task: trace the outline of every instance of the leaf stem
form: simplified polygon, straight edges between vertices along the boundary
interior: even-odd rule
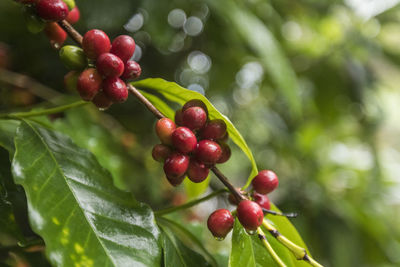
[[[286,265],[282,260],[276,253],[268,241],[264,233],[261,228],[258,228],[257,231],[259,239],[261,240],[263,244],[266,248],[269,253],[276,262],[280,267],[286,267]]]

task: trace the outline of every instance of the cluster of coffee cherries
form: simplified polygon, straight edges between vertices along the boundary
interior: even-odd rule
[[[262,223],[264,218],[263,209],[268,210],[270,209],[270,201],[267,194],[275,190],[279,183],[277,175],[272,170],[262,170],[252,179],[253,192],[249,195],[249,199],[246,199],[239,202],[230,195],[229,199],[231,203],[237,205],[237,217],[244,228],[252,235]],[[218,209],[209,216],[207,223],[208,228],[214,237],[219,240],[223,240],[232,229],[234,224],[234,216],[228,209]],[[247,193],[240,191],[244,195]]]
[[[210,167],[218,163],[224,163],[231,157],[231,151],[226,142],[228,138],[227,127],[224,121],[219,119],[211,120],[208,119],[208,109],[202,100],[194,99],[189,101],[179,110],[175,113],[175,122],[168,118],[163,118],[157,121],[155,128],[157,134],[162,144],[158,144],[154,146],[152,153],[153,158],[157,161],[165,163],[163,169],[170,184],[174,186],[180,185],[186,176],[193,182],[199,183],[205,180],[208,176]]]
[[[58,48],[64,43],[67,37],[67,33],[57,24],[58,21],[65,20],[70,23],[73,24],[79,21],[80,17],[80,12],[74,0],[15,0],[18,2],[24,4],[24,13],[27,25],[29,31],[36,33],[41,32],[43,29],[53,47]]]

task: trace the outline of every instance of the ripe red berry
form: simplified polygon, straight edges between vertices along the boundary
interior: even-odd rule
[[[239,204],[237,208],[237,215],[239,220],[243,227],[247,229],[248,230],[255,230],[262,224],[264,216],[261,207],[256,203],[252,201],[248,200],[242,200]]]
[[[110,52],[119,57],[125,62],[129,60],[132,57],[135,50],[135,43],[133,38],[127,35],[120,35],[113,40],[112,45]]]
[[[92,99],[92,103],[97,107],[102,110],[108,109],[113,103],[104,93],[105,92],[101,91]]]
[[[270,170],[262,170],[253,178],[252,183],[254,190],[261,194],[267,194],[273,191],[277,187],[279,183],[277,175],[274,172]]]
[[[201,107],[206,113],[208,116],[208,111],[207,107],[204,102],[198,99],[192,99],[185,103],[182,109],[183,112],[187,109],[191,107]]]
[[[190,107],[184,111],[182,115],[183,125],[187,127],[192,130],[196,130],[202,128],[205,124],[207,120],[207,115],[203,108],[197,107]]]
[[[183,124],[183,120],[182,116],[183,114],[182,109],[180,109],[176,111],[174,120],[175,120],[176,125],[182,126]]]
[[[165,160],[164,167],[164,171],[169,181],[173,186],[177,186],[178,185],[183,181],[185,173],[188,168],[189,162],[189,157],[186,155],[180,153],[174,152]]]
[[[109,53],[103,53],[97,58],[96,63],[96,67],[100,74],[107,77],[117,77],[121,76],[124,71],[124,64],[121,59],[117,56],[113,54]]]
[[[187,172],[188,177],[191,181],[195,183],[199,183],[203,181],[207,178],[209,173],[209,169],[205,164],[193,159],[191,160],[190,161],[189,166]]]
[[[230,147],[226,144],[224,143],[220,143],[220,148],[221,146],[222,152],[221,156],[218,160],[217,163],[224,163],[229,160],[229,159],[231,155],[231,151]]]
[[[222,154],[222,151],[220,146],[216,142],[209,140],[201,140],[198,144],[195,153],[197,159],[207,164],[214,164],[218,161]]]
[[[70,23],[70,24],[74,24],[78,22],[80,18],[80,12],[77,6],[75,6],[69,13],[67,17],[66,16],[66,21]]]
[[[256,193],[258,192],[253,192],[253,198],[254,202],[256,202],[262,208],[269,210],[270,208],[270,201],[267,195]]]
[[[49,22],[51,23],[46,23],[46,25],[44,31],[46,35],[49,39],[52,45],[59,48],[65,41],[67,37],[67,33],[55,22]]]
[[[196,136],[194,134],[191,130],[185,127],[177,127],[172,134],[172,143],[175,148],[182,153],[188,153],[192,151],[196,148],[197,142]]]
[[[108,98],[114,102],[125,102],[128,97],[128,91],[126,85],[122,80],[117,77],[109,77],[105,79],[104,79],[102,84],[104,93],[108,96]]]
[[[87,68],[89,69],[84,70],[78,78],[77,89],[80,95],[83,100],[88,101],[92,100],[94,97],[99,91],[101,87],[102,82],[102,78],[100,74],[98,73],[96,69],[92,68]]]
[[[201,130],[200,133],[201,138],[204,139],[218,140],[224,137],[226,133],[227,127],[224,121],[219,119],[209,121]]]
[[[60,0],[40,0],[36,5],[36,11],[37,13],[42,19],[52,21],[60,21],[66,18],[69,12],[68,7],[64,1]]]
[[[132,60],[129,60],[125,63],[124,72],[121,77],[123,79],[129,80],[138,78],[141,74],[141,69],[140,65],[136,62]]]
[[[165,145],[161,144],[157,144],[153,147],[152,154],[153,159],[159,162],[164,162],[172,152],[171,148]]]
[[[176,127],[175,123],[171,120],[168,118],[160,118],[162,119],[158,120],[155,127],[156,133],[162,143],[168,145],[172,145],[172,133],[175,131]]]
[[[215,211],[208,217],[207,224],[208,228],[214,237],[221,238],[221,239],[225,238],[228,233],[232,230],[234,223],[234,218],[229,210],[225,209],[219,209]]]
[[[85,53],[89,59],[96,60],[98,56],[102,55],[101,54],[109,52],[111,46],[109,38],[103,31],[95,29],[94,29],[87,32],[86,33],[83,38],[82,42],[82,46]]]

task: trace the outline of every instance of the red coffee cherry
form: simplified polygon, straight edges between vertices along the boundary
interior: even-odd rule
[[[122,80],[117,77],[109,77],[105,79],[104,79],[102,84],[104,93],[106,94],[111,101],[116,102],[125,102],[128,97],[128,91],[126,85]]]
[[[177,186],[178,185],[183,181],[185,173],[188,168],[189,162],[189,157],[186,155],[177,152],[173,152],[165,161],[164,166],[163,168],[168,180],[173,186]]]
[[[107,77],[117,77],[121,76],[124,71],[124,64],[121,59],[117,56],[113,54],[109,53],[103,53],[97,58],[96,63],[96,67],[100,74]]]
[[[207,178],[209,173],[209,169],[205,164],[193,159],[191,160],[190,161],[189,166],[187,172],[188,177],[191,181],[195,183],[199,183],[203,181]]]
[[[253,178],[252,183],[254,190],[261,194],[267,194],[271,192],[275,189],[276,189],[279,183],[277,175],[272,171],[270,170],[262,170]]]
[[[141,69],[140,65],[136,62],[132,60],[129,60],[125,63],[124,72],[121,77],[123,79],[129,80],[138,78],[141,74]]]
[[[229,146],[227,144],[223,143],[219,143],[222,150],[222,152],[221,156],[218,160],[217,163],[222,164],[220,163],[224,163],[229,160],[229,159],[231,155],[231,150]]]
[[[218,161],[222,154],[222,151],[220,146],[216,142],[209,140],[201,140],[198,144],[198,145],[195,152],[196,157],[198,160],[207,164],[214,164]]]
[[[201,138],[204,139],[216,140],[220,139],[224,137],[226,133],[227,127],[224,121],[219,119],[209,121],[201,130],[200,133]]]
[[[92,103],[98,108],[102,110],[105,110],[109,108],[113,103],[104,93],[105,92],[101,91],[92,99]]]
[[[183,112],[187,109],[191,107],[201,107],[206,113],[208,116],[208,111],[207,107],[204,102],[198,99],[192,99],[185,103],[182,109]]]
[[[226,132],[223,137],[218,140],[221,142],[227,142],[229,138],[229,134],[230,133]]]
[[[162,118],[158,120],[155,127],[156,133],[162,143],[168,145],[172,145],[172,133],[175,131],[176,127],[175,123],[170,119],[168,118]]]
[[[37,13],[42,19],[50,21],[60,21],[66,18],[69,12],[68,7],[62,0],[40,0],[36,5],[36,11]]]
[[[193,132],[189,129],[185,127],[177,127],[172,134],[172,143],[175,148],[182,153],[188,153],[196,149],[197,141],[196,137]]]
[[[255,202],[262,208],[269,210],[270,208],[270,201],[267,195],[256,193],[258,192],[253,192],[253,198],[254,202]]]
[[[100,74],[98,73],[96,69],[92,68],[88,68],[81,73],[78,79],[77,88],[78,91],[80,95],[83,100],[88,101],[92,100],[99,91],[101,87],[102,82],[102,78]]]
[[[225,238],[228,233],[232,230],[234,223],[234,218],[229,210],[225,209],[219,209],[215,211],[208,217],[207,224],[208,228],[214,237],[221,239]]]
[[[176,111],[174,120],[175,120],[176,125],[182,126],[183,124],[183,119],[182,115],[183,115],[182,109],[180,109]]]
[[[74,24],[78,22],[80,18],[80,12],[77,6],[75,6],[69,13],[67,17],[66,16],[66,21],[70,23],[70,24]]]
[[[256,203],[252,201],[248,200],[242,200],[239,204],[237,208],[237,215],[239,220],[243,227],[247,229],[248,230],[255,230],[262,224],[264,216],[261,207]]]
[[[157,144],[153,147],[152,154],[153,159],[159,162],[164,162],[169,156],[172,152],[171,148],[165,145],[161,144]]]
[[[182,115],[183,125],[187,127],[192,130],[196,130],[202,128],[205,124],[207,120],[207,115],[203,108],[197,107],[190,107],[184,111]]]
[[[49,39],[52,45],[59,48],[65,41],[67,37],[67,33],[55,22],[49,22],[51,23],[46,23],[44,31],[46,35]]]
[[[121,58],[121,60],[125,62],[129,60],[132,57],[135,50],[135,43],[133,38],[127,35],[120,35],[113,40],[110,52],[111,53]]]
[[[86,33],[83,38],[82,42],[82,46],[85,53],[89,59],[96,60],[101,54],[109,52],[111,46],[109,38],[103,31],[95,29],[94,29],[87,32]]]

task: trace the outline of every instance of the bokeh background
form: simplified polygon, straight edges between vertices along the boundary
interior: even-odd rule
[[[146,0],[76,0],[81,12],[81,19],[75,26],[82,33],[91,28],[103,29],[111,38],[124,33],[134,37],[137,47],[134,57],[143,67],[142,78],[160,77],[205,94],[218,109],[230,118],[245,138],[253,152],[260,168],[273,169],[280,178],[280,187],[270,197],[283,211],[297,211],[300,216],[292,220],[316,259],[327,266],[400,266],[400,76],[400,0],[246,0],[174,0],[168,1]],[[197,192],[186,192],[183,186],[174,190],[164,180],[161,165],[151,159],[151,148],[157,141],[153,130],[155,119],[132,97],[125,104],[115,105],[104,113],[88,107],[67,112],[54,121],[55,127],[68,134],[81,146],[90,149],[113,175],[117,186],[133,192],[136,198],[149,204],[155,209],[184,202],[194,196]],[[1,0],[0,5],[0,111],[5,112],[52,105],[77,98],[75,93],[64,90],[63,77],[67,71],[43,34],[28,33],[20,6],[10,0]],[[178,217],[215,252],[221,265],[226,267],[229,251],[229,242],[215,242],[204,228],[207,215],[218,206],[228,205],[225,198],[220,198],[182,214]],[[245,184],[250,166],[244,155],[232,144],[233,158],[221,168],[238,187]],[[207,193],[221,186],[212,178]]]

